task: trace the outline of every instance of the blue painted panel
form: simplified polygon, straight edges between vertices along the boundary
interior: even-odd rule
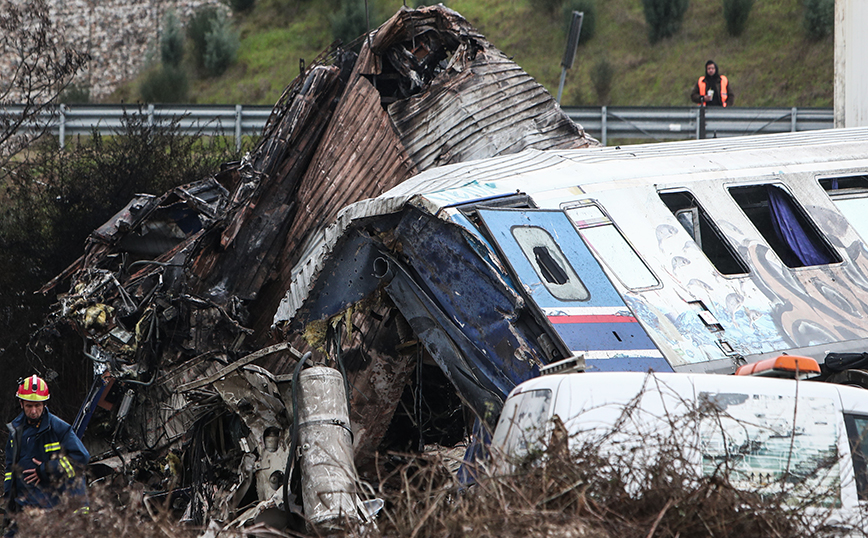
[[[624,371],[640,371],[644,372],[650,370],[657,372],[672,372],[674,371],[667,361],[662,357],[637,357],[598,359],[586,359],[586,371],[591,372]]]
[[[543,308],[557,308],[565,305],[586,306],[625,306],[621,298],[565,214],[558,210],[520,210],[516,209],[488,210],[479,209],[479,214],[507,258],[522,283],[529,289],[535,302]],[[539,227],[548,231],[552,236],[590,294],[590,299],[586,301],[564,301],[555,297],[549,292],[511,233],[512,229],[520,226]]]
[[[557,210],[498,209],[481,209],[477,212],[523,287],[544,312],[563,312],[552,326],[568,348],[575,352],[599,352],[604,355],[625,355],[617,358],[585,358],[589,369],[604,371],[647,371],[650,367],[656,371],[672,371],[671,367],[658,351],[656,346],[641,325],[631,316],[624,315],[629,309],[565,213]],[[517,227],[535,227],[547,230],[590,294],[588,300],[561,300],[551,293],[520,246],[512,232]]]
[[[591,350],[625,350],[640,350],[657,349],[644,330],[638,323],[568,323],[566,324],[554,324],[555,328],[569,348],[574,351]]]

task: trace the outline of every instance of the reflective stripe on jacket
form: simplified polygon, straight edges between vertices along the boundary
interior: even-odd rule
[[[728,80],[726,76],[722,75],[720,77],[720,94],[722,106],[725,107],[727,106],[728,91]],[[705,76],[699,78],[698,83],[699,91],[701,96],[706,96],[706,89]],[[706,102],[702,102],[699,106],[706,106]]]
[[[13,448],[13,435],[10,435],[6,448],[6,473],[4,481],[4,495],[9,496],[15,484],[15,502],[20,506],[36,506],[47,508],[55,506],[64,492],[74,496],[82,496],[82,500],[86,503],[85,479],[83,471],[90,457],[88,452],[69,424],[50,413],[46,407],[38,428],[28,424],[22,412],[8,427],[19,441],[19,446]],[[23,470],[36,468],[39,484],[26,484],[23,479]],[[40,461],[39,465],[34,464],[33,459]]]

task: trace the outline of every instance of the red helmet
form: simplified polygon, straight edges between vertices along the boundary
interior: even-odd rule
[[[20,385],[17,392],[17,397],[22,400],[37,402],[43,402],[48,400],[50,396],[47,383],[41,378],[36,375],[29,376]]]

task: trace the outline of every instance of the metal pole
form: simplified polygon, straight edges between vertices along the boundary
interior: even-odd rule
[[[698,122],[698,139],[706,139],[706,107],[700,105],[698,115],[699,115]]]
[[[792,107],[791,118],[791,132],[796,132],[797,130],[797,109],[796,107]]]
[[[579,41],[583,17],[583,12],[573,11],[572,16],[570,29],[563,59],[562,60],[562,69],[556,101],[560,104],[564,84],[566,75],[566,70],[573,66],[575,56]]]
[[[561,71],[559,86],[557,94],[557,103],[560,104],[561,102],[562,93],[565,81],[566,73],[566,67],[562,67],[562,73]]]
[[[603,146],[607,146],[607,106],[601,106],[601,120],[602,142]]]
[[[66,107],[64,104],[61,104],[59,108],[60,114],[59,137],[59,141],[60,149],[64,149],[65,145],[65,133],[66,113],[65,115]]]
[[[235,130],[236,152],[239,153],[241,152],[241,146],[242,124],[242,105],[238,104],[236,107]]]

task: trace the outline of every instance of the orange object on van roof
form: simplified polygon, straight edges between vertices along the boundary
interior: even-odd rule
[[[815,359],[807,357],[788,355],[782,355],[777,357],[742,366],[736,371],[736,375],[750,375],[780,377],[792,377],[810,374],[819,374],[821,371],[818,363]]]

